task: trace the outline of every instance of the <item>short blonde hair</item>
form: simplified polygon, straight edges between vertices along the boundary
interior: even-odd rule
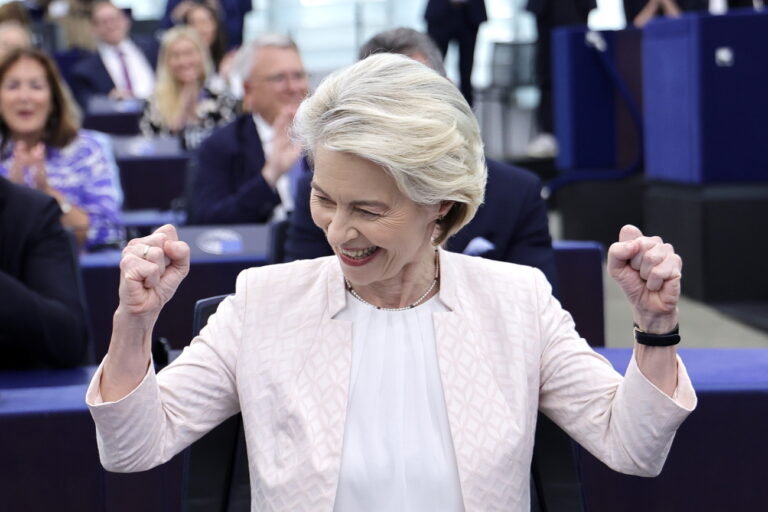
[[[487,173],[479,129],[471,109],[456,87],[448,80],[422,64],[404,56],[393,54],[375,54],[327,77],[312,95],[303,101],[294,119],[293,134],[311,157],[320,145],[329,150],[348,153],[378,164],[394,179],[399,190],[417,204],[432,205],[445,201],[453,201],[454,205],[445,217],[439,221],[440,235],[434,242],[441,243],[470,221],[483,201]]]
[[[187,26],[178,26],[168,30],[162,37],[157,68],[157,81],[152,99],[156,104],[158,110],[165,123],[170,124],[178,115],[183,107],[181,91],[182,87],[171,74],[168,63],[170,47],[179,40],[186,39],[192,42],[199,53],[201,57],[202,70],[201,85],[203,85],[212,74],[213,68],[209,50],[199,37],[195,30]]]

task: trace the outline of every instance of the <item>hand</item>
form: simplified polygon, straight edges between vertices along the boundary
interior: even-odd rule
[[[125,100],[132,99],[134,96],[130,91],[122,89],[113,88],[108,95],[110,99],[117,100]]]
[[[49,187],[47,179],[47,173],[45,167],[45,147],[43,143],[38,143],[29,149],[26,142],[22,141],[18,141],[14,147],[13,156],[13,160],[9,174],[10,180],[21,185],[24,181],[24,169],[29,169],[33,174],[35,188],[44,192],[49,193]]]
[[[282,109],[276,118],[273,126],[274,132],[274,136],[272,142],[272,150],[262,170],[262,175],[269,185],[273,187],[279,178],[289,170],[299,157],[301,153],[301,147],[292,141],[288,132],[289,128],[297,109],[297,106],[287,106]]]
[[[634,320],[641,330],[651,333],[661,334],[671,331],[678,322],[677,304],[679,299],[682,261],[670,244],[664,243],[660,237],[645,237],[636,226],[626,225],[620,230],[619,241],[611,245],[608,252],[607,265],[609,274],[619,284],[633,307]]]
[[[189,121],[195,119],[197,116],[196,110],[200,89],[197,83],[185,83],[180,93],[181,105],[178,116],[169,123],[169,127],[172,132],[177,132],[182,130],[187,125]]]
[[[167,224],[161,227],[149,236],[131,240],[124,249],[120,265],[121,275],[119,289],[120,302],[118,309],[132,317],[144,319],[148,325],[153,324],[162,308],[174,294],[180,283],[189,272],[190,250],[186,243],[178,240],[177,232],[172,225]]]

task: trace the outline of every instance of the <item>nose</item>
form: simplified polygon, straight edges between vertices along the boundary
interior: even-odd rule
[[[303,92],[306,88],[306,82],[307,80],[306,75],[288,74],[287,77],[287,86],[290,92],[294,93]]]
[[[326,231],[329,244],[334,247],[343,245],[345,243],[356,238],[359,234],[346,214],[337,210],[335,213],[330,216],[330,221],[326,227]]]

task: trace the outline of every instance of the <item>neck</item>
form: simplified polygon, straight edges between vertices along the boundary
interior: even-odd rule
[[[24,143],[28,149],[33,147],[42,140],[42,132],[31,134],[12,134],[12,138],[16,143],[20,142],[24,142]]]
[[[416,262],[406,265],[397,277],[358,287],[352,285],[352,289],[365,301],[376,307],[385,308],[404,308],[412,305],[416,302],[423,303],[439,291],[436,281],[439,275],[437,256],[434,248],[429,244],[423,252],[423,256]],[[429,289],[429,293],[425,294]]]

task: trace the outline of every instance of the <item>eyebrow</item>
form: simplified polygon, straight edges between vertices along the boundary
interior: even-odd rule
[[[391,207],[388,204],[381,201],[371,200],[358,200],[354,201],[351,201],[349,205],[358,207],[359,206],[377,207],[387,210]],[[330,197],[330,195],[326,192],[313,180],[311,183],[311,187],[315,190],[326,196]]]

